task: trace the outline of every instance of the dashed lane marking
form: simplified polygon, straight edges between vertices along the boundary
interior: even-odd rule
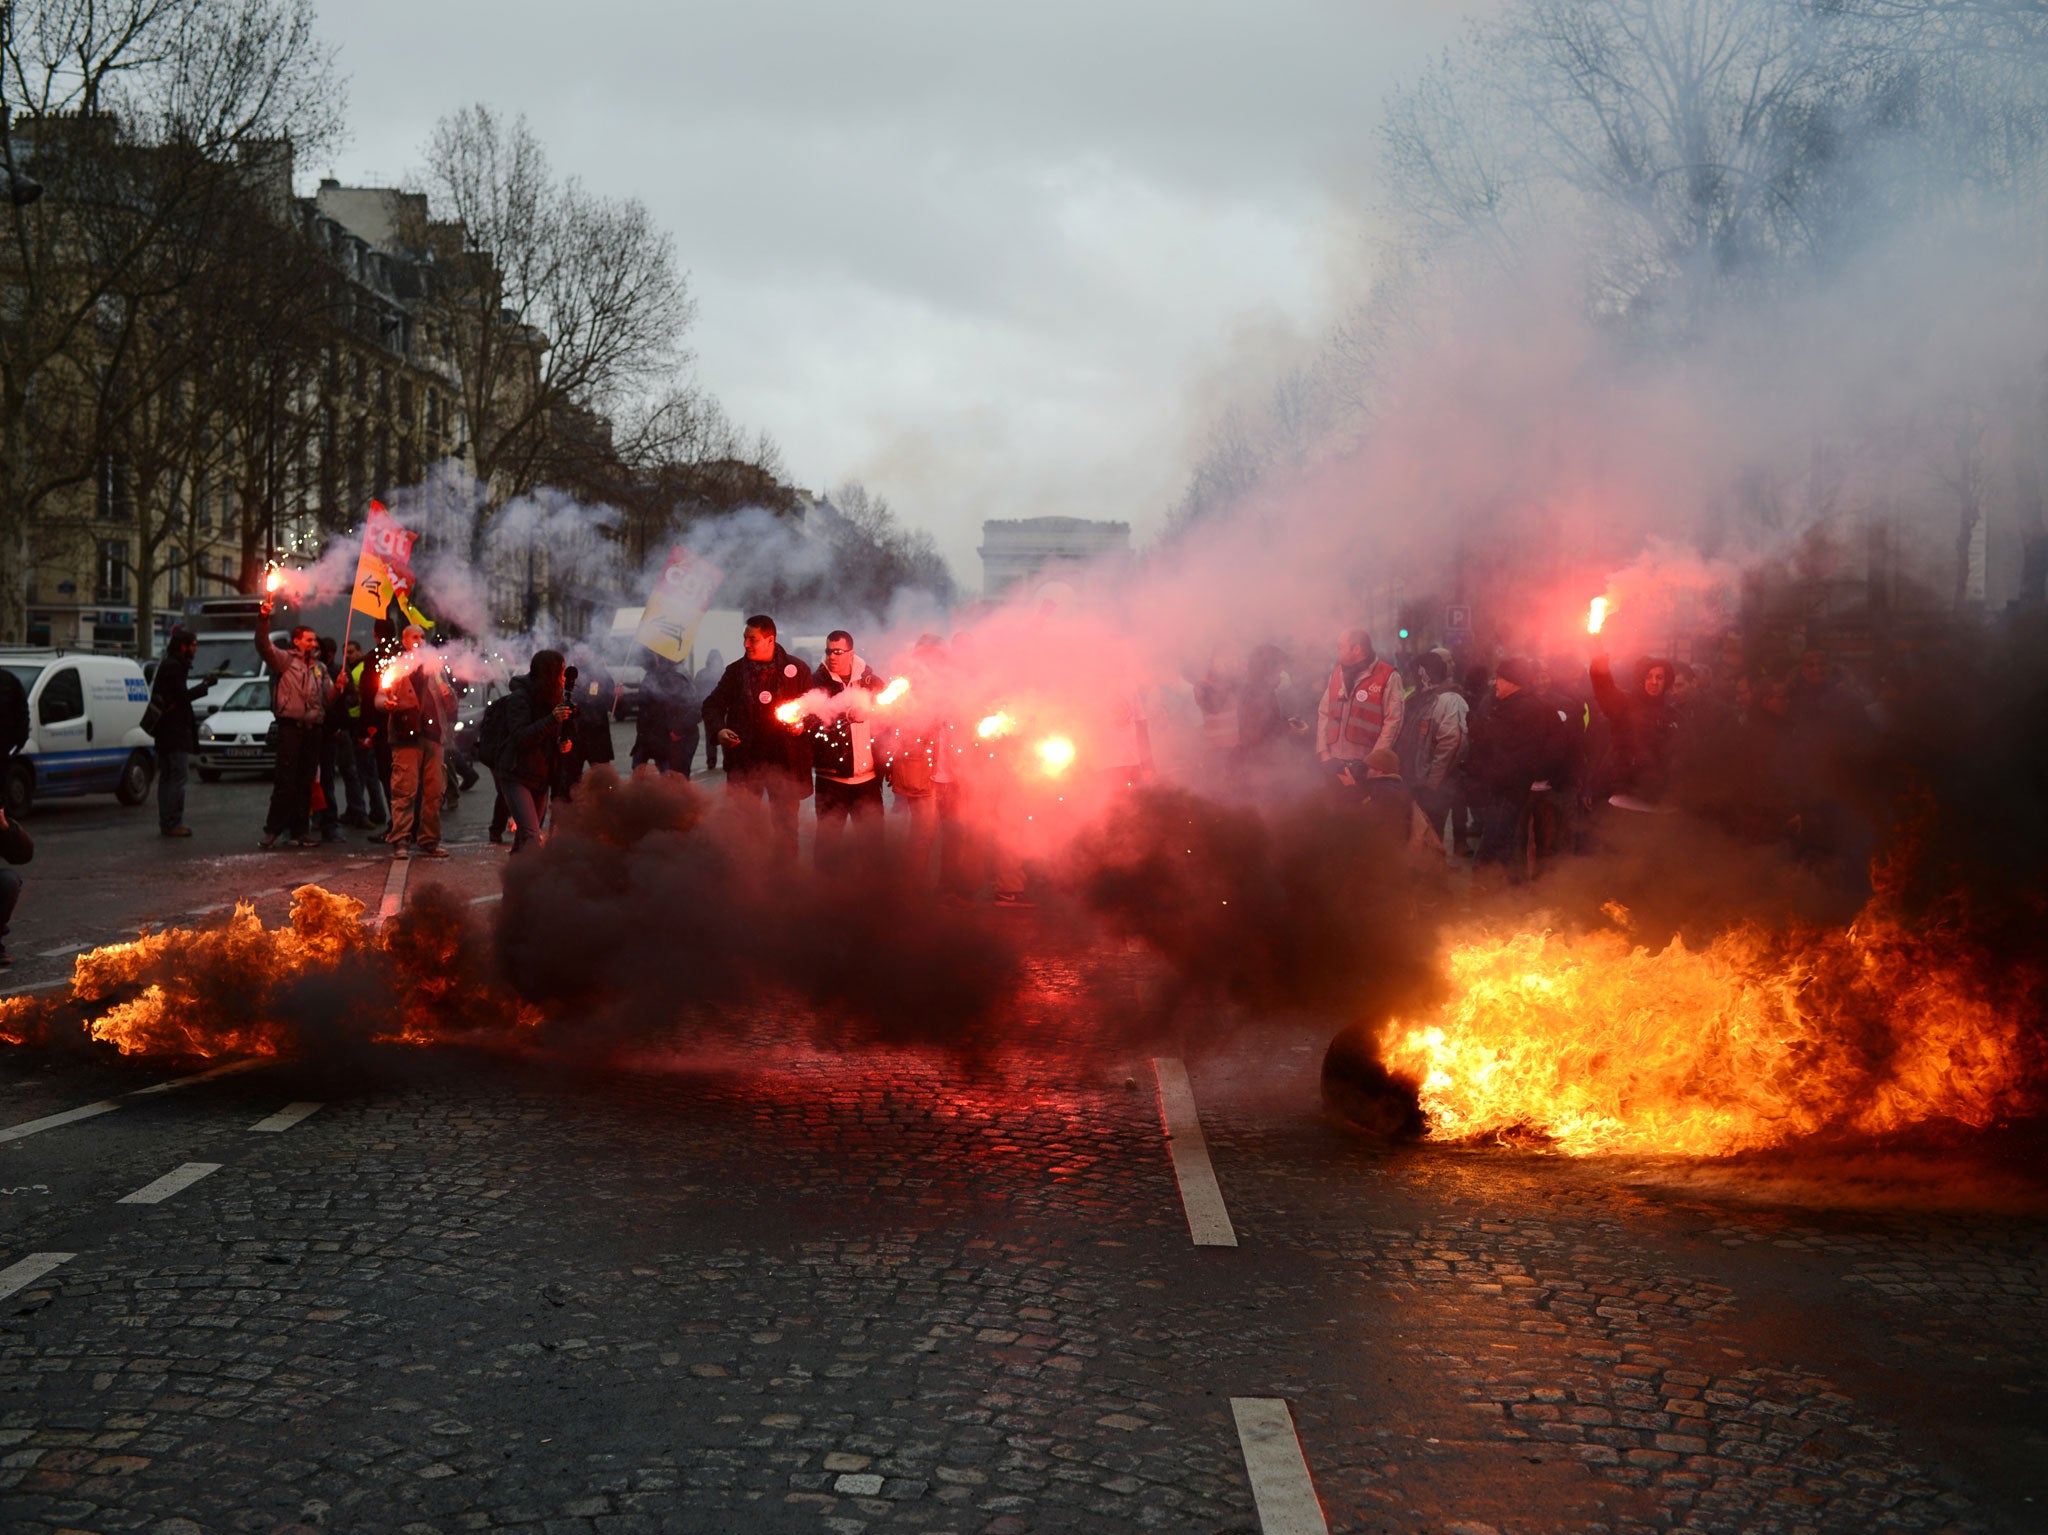
[[[123,1106],[123,1098],[162,1094],[190,1084],[249,1069],[264,1063],[258,1058],[248,1058],[223,1064],[201,1073],[152,1085],[116,1098],[107,1099],[33,1120],[0,1128],[0,1143],[10,1142],[119,1109]]]
[[[1286,1400],[1269,1398],[1231,1398],[1232,1409],[1263,1535],[1328,1535],[1328,1528]]]
[[[123,1105],[119,1099],[109,1099],[0,1129],[0,1143],[9,1142],[119,1109]]]
[[[220,1169],[223,1164],[195,1162],[188,1162],[117,1201],[122,1204],[159,1204]]]
[[[56,1252],[41,1252],[32,1254],[0,1270],[0,1300],[10,1297],[74,1258],[77,1254]]]
[[[251,1132],[263,1132],[280,1133],[303,1121],[321,1108],[321,1102],[293,1102],[281,1110],[250,1126]]]
[[[395,916],[402,907],[407,887],[411,862],[410,858],[403,860],[394,859],[388,875],[377,919],[379,925]]]
[[[1188,1075],[1182,1061],[1170,1058],[1154,1059],[1161,1113],[1169,1150],[1194,1245],[1234,1247],[1238,1245],[1205,1143]]]
[[[86,940],[38,952],[37,958],[57,958],[79,953],[98,946],[90,940]]]
[[[502,901],[502,892],[495,892],[470,899],[469,905],[474,906]]]

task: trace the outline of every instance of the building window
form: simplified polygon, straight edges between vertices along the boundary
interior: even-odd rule
[[[401,426],[409,432],[416,427],[415,408],[415,394],[413,382],[408,378],[401,377],[398,384],[398,415]]]
[[[441,431],[441,401],[437,390],[429,387],[426,397],[426,424],[429,434],[438,435]]]
[[[96,600],[102,602],[125,602],[129,600],[129,548],[126,540],[101,540],[98,545]]]
[[[97,477],[96,512],[101,521],[128,521],[132,514],[131,481],[129,466],[125,459],[112,455],[105,455],[100,458]]]
[[[166,590],[167,602],[173,605],[181,604],[184,596],[183,587],[183,558],[174,552],[168,561]]]
[[[392,487],[391,476],[391,443],[389,429],[381,424],[375,431],[375,473],[376,495],[387,498]]]
[[[391,375],[389,369],[379,368],[377,372],[376,391],[376,405],[379,412],[388,415],[391,407]]]
[[[357,401],[365,401],[367,397],[367,366],[361,354],[351,354],[349,363],[350,373],[350,397]]]

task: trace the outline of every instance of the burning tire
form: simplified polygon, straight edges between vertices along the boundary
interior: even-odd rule
[[[1416,1082],[1391,1072],[1379,1061],[1373,1031],[1356,1023],[1338,1034],[1330,1043],[1322,1065],[1321,1090],[1325,1108],[1347,1126],[1375,1139],[1392,1142],[1419,1139],[1426,1128]]]

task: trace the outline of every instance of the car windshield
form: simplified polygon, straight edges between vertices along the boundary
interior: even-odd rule
[[[201,636],[197,641],[191,673],[195,678],[220,668],[226,676],[257,676],[264,668],[255,647],[253,634]]]
[[[269,685],[266,681],[258,680],[245,683],[230,696],[224,708],[238,710],[268,710],[270,706],[270,694]]]
[[[20,683],[25,693],[32,690],[36,681],[40,676],[44,668],[40,665],[8,664],[3,669],[13,675]]]

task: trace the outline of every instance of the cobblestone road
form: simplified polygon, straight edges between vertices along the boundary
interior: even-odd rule
[[[401,1052],[337,1066],[273,1064],[136,1098],[180,1067],[0,1054],[0,1127],[111,1099],[118,1109],[0,1143],[0,1276],[35,1253],[75,1255],[0,1299],[0,1527],[8,1531],[1258,1531],[1231,1398],[1284,1399],[1333,1531],[2040,1531],[2048,1520],[2048,1226],[2035,1218],[1798,1210],[1659,1179],[1655,1168],[1503,1151],[1372,1150],[1316,1112],[1320,1036],[1275,1029],[1186,1055],[1237,1248],[1193,1246],[1163,1135],[1148,1053],[1092,1044],[1086,987],[1071,987],[1032,1031],[972,1070],[915,1055],[824,1056],[773,1036],[742,1052],[655,1055],[605,1074],[453,1051]],[[497,854],[471,845],[435,874],[473,900],[495,888]],[[118,1202],[186,1163],[216,1167],[159,1204]],[[284,1131],[250,1130],[291,1103],[322,1105]]]

